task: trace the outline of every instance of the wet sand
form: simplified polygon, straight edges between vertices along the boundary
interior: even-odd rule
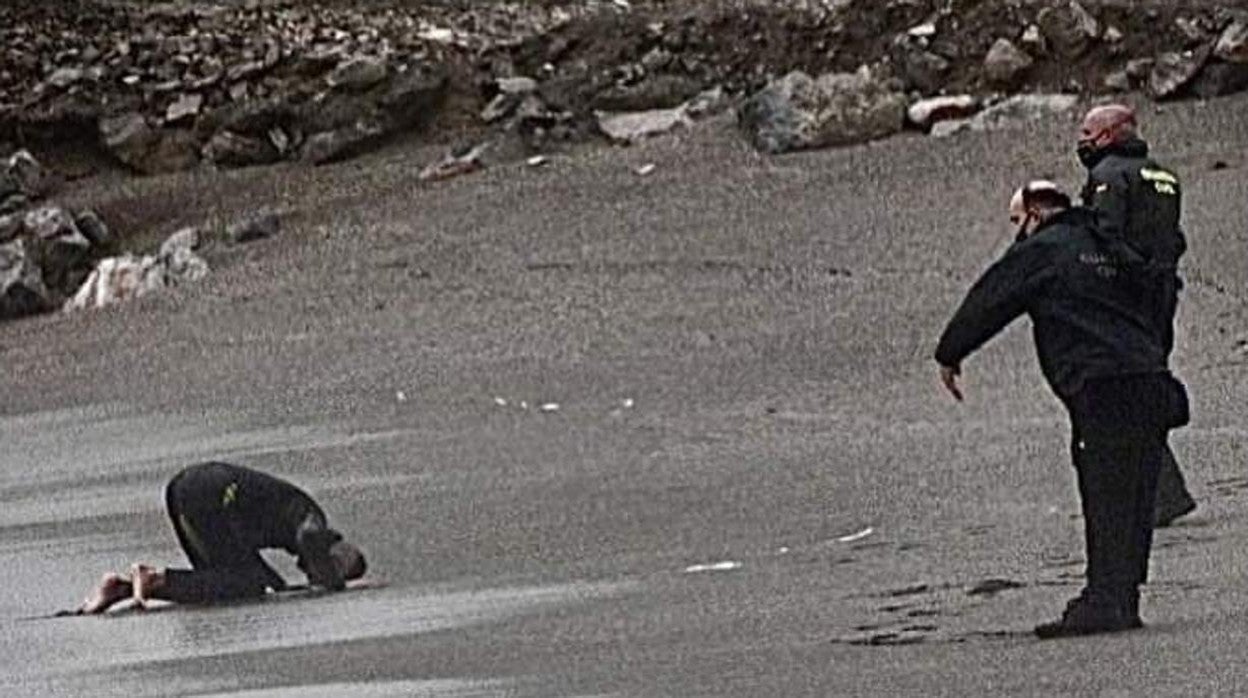
[[[226,218],[269,203],[294,209],[279,239],[208,253],[216,272],[202,284],[101,312],[0,325],[0,582],[11,591],[0,599],[0,693],[7,695],[409,695],[452,696],[1201,695],[1237,693],[1247,632],[1243,397],[1248,375],[1246,290],[1248,99],[1239,98],[1146,111],[1146,134],[1186,179],[1189,252],[1175,366],[1192,387],[1196,421],[1172,439],[1201,510],[1158,538],[1142,633],[1040,644],[1026,634],[1079,589],[1082,544],[1063,413],[1041,382],[1024,321],[966,364],[968,403],[958,406],[938,389],[930,356],[937,332],[969,283],[1009,240],[1002,210],[1012,188],[1031,175],[1079,181],[1068,141],[1074,121],[941,141],[908,136],[862,147],[773,158],[754,155],[721,123],[628,149],[591,149],[558,156],[541,170],[512,164],[428,187],[414,177],[434,153],[406,146],[316,171],[280,167],[122,182],[105,177],[77,184],[69,199],[141,206],[158,199],[169,224]],[[318,495],[336,524],[364,546],[385,589],[236,606],[37,621],[19,619],[76,604],[101,573],[139,559],[162,564],[182,561],[162,511],[163,483],[182,464],[224,457],[290,477]]]

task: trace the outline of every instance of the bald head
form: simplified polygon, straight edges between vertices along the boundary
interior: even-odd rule
[[[1032,180],[1014,192],[1009,205],[1009,220],[1017,229],[1017,240],[1023,240],[1034,232],[1038,226],[1055,214],[1065,210],[1070,207],[1070,199],[1055,182],[1047,180]]]
[[[1121,104],[1109,104],[1095,107],[1088,111],[1080,125],[1079,142],[1081,146],[1087,145],[1098,149],[1136,137],[1137,123],[1135,113],[1131,107]]]

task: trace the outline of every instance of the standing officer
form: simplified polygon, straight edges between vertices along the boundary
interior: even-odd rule
[[[1018,227],[1018,240],[972,287],[941,336],[935,355],[945,387],[960,401],[963,395],[957,381],[962,361],[1024,312],[1032,319],[1037,352],[1044,377],[1069,411],[1072,424],[1072,453],[1084,517],[1087,558],[1086,585],[1058,620],[1034,628],[1042,639],[1140,628],[1139,587],[1146,579],[1152,540],[1156,482],[1168,430],[1187,422],[1186,390],[1167,370],[1167,353],[1151,301],[1123,282],[1121,266],[1103,250],[1096,233],[1094,214],[1083,208],[1070,208],[1070,199],[1050,182],[1032,182],[1018,191],[1011,203],[1011,219]]]
[[[1182,283],[1177,274],[1178,261],[1187,248],[1180,225],[1181,189],[1178,176],[1149,157],[1149,145],[1138,136],[1135,114],[1130,107],[1118,103],[1091,108],[1081,123],[1076,153],[1088,172],[1088,178],[1082,192],[1083,204],[1097,213],[1097,233],[1103,244],[1123,265],[1139,286],[1140,292],[1154,295],[1158,327],[1163,333],[1167,354],[1173,350],[1173,320]],[[1165,526],[1196,509],[1196,503],[1189,493],[1172,451],[1167,444],[1159,476],[1156,525]]]

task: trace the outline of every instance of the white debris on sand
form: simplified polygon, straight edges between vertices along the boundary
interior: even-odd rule
[[[854,533],[839,537],[835,540],[839,542],[844,543],[852,542],[866,538],[874,533],[873,527],[867,527]]]
[[[686,573],[714,572],[725,571],[729,571],[741,568],[743,563],[735,561],[723,561],[719,562],[706,564],[697,564],[687,567],[682,571]]]

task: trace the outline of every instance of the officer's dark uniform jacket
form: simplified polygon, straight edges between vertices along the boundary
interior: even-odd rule
[[[1077,393],[1087,380],[1102,377],[1167,372],[1167,356],[1149,301],[1121,282],[1122,269],[1097,241],[1094,215],[1085,208],[1075,207],[1052,216],[1030,236],[1014,245],[976,281],[940,338],[935,357],[941,365],[956,366],[1024,312],[1031,317],[1041,369],[1052,388],[1065,401]]]
[[[1154,269],[1173,270],[1187,247],[1180,225],[1181,205],[1181,185],[1176,175],[1150,158],[1148,144],[1137,138],[1108,146],[1098,154],[1099,160],[1089,170],[1089,176],[1082,193],[1083,204],[1097,213],[1097,232],[1103,243],[1125,263]]]
[[[1152,296],[1155,310],[1154,321],[1161,333],[1168,353],[1173,347],[1173,319],[1182,282],[1177,273],[1178,262],[1188,247],[1180,225],[1182,189],[1178,177],[1149,157],[1149,147],[1142,139],[1135,138],[1103,148],[1097,155],[1098,161],[1090,167],[1088,179],[1082,192],[1083,204],[1096,212],[1096,232],[1106,250],[1126,265],[1126,271],[1141,293]]]

